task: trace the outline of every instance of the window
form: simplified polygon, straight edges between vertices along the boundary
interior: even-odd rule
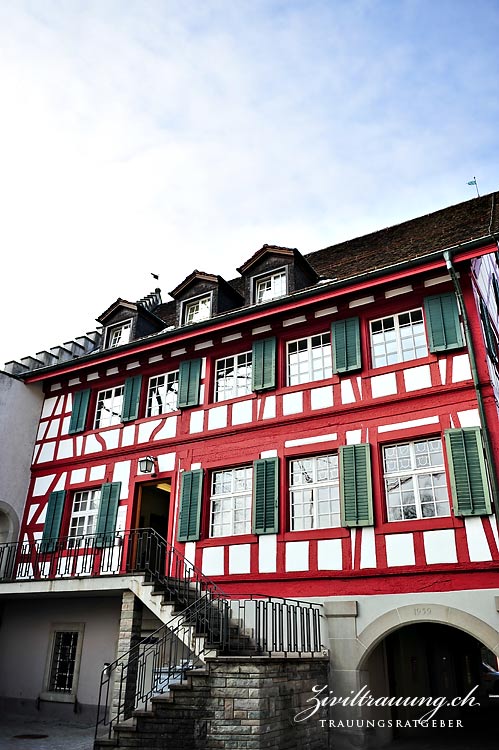
[[[252,387],[252,352],[244,352],[246,353],[220,359],[216,363],[215,386],[215,401],[221,401],[233,398],[251,393]]]
[[[212,476],[211,489],[210,527],[210,537],[216,537],[237,535],[251,533],[252,469],[251,465],[237,468],[215,471]]]
[[[383,460],[387,507],[389,521],[396,521],[435,517],[450,516],[450,511],[441,438],[432,438],[387,446],[383,447]]]
[[[330,333],[325,333],[288,343],[288,385],[293,385],[332,377],[332,371]]]
[[[84,630],[84,623],[56,623],[51,628],[50,643],[47,655],[44,680],[44,691],[39,696],[43,699],[61,702],[74,702],[77,689]]]
[[[280,269],[280,270],[268,275],[259,278],[255,280],[255,303],[259,304],[268,301],[284,296],[287,292],[287,278],[285,269]]]
[[[79,634],[78,631],[55,631],[54,638],[51,665],[48,689],[51,692],[56,692],[71,693],[72,691],[75,669],[78,639]]]
[[[123,405],[124,385],[104,390],[99,392],[97,396],[97,404],[94,428],[104,427],[121,423],[121,418]]]
[[[179,371],[177,370],[166,374],[150,377],[148,390],[146,416],[154,416],[177,410],[179,375]]]
[[[338,455],[326,455],[293,460],[290,463],[290,495],[291,517],[291,530],[295,531],[307,529],[335,527],[340,525],[340,507]]]
[[[425,333],[422,309],[416,309],[411,311],[371,321],[371,341],[372,363],[374,368],[427,356],[428,351]]]
[[[183,322],[185,324],[190,324],[203,321],[209,318],[211,314],[211,295],[207,295],[196,299],[188,301],[184,303]]]
[[[129,342],[131,330],[131,319],[125,322],[115,326],[109,327],[107,335],[107,343],[108,347],[115,347]]]
[[[94,534],[96,527],[101,495],[101,489],[95,490],[81,491],[74,493],[72,513],[69,528],[69,536],[74,537]]]

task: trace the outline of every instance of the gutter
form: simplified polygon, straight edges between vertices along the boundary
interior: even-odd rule
[[[126,344],[119,348],[101,350],[68,361],[62,364],[57,364],[17,374],[22,380],[43,380],[47,376],[61,373],[74,368],[80,369],[87,364],[98,364],[101,359],[105,361],[115,360],[137,350],[142,345],[150,344],[161,346],[171,338],[175,340],[181,338],[182,333],[189,333],[188,339],[197,334],[210,333],[214,322],[218,325],[239,319],[241,324],[251,321],[251,315],[258,311],[258,318],[261,318],[263,313],[279,313],[284,300],[294,303],[301,300],[306,301],[323,292],[339,292],[354,282],[367,285],[370,281],[384,275],[418,267],[426,263],[435,262],[441,259],[443,253],[456,253],[481,247],[488,241],[496,239],[490,234],[404,261],[373,269],[357,275],[324,283],[287,295],[284,299],[275,300],[265,304],[254,304],[233,310],[198,324],[162,331]]]
[[[452,256],[450,251],[446,249],[443,253],[447,268],[453,283],[461,314],[469,357],[472,376],[478,407],[483,446],[487,464],[493,502],[496,519],[499,526],[499,486],[496,466],[493,454],[490,434],[488,429],[482,392],[483,385],[480,381],[477,368],[475,351],[472,339],[468,316],[465,306],[461,286],[452,262]]]

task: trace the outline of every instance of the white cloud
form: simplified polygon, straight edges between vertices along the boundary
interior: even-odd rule
[[[255,0],[185,3],[164,0],[72,2],[6,0],[0,7],[0,43],[4,57],[0,80],[3,113],[0,123],[0,241],[4,260],[0,282],[1,313],[4,324],[0,360],[17,358],[60,343],[91,328],[94,318],[119,296],[136,300],[155,286],[149,272],[159,273],[164,295],[195,267],[233,277],[236,268],[264,242],[285,244],[309,251],[474,196],[465,182],[477,173],[483,193],[497,188],[497,105],[493,96],[498,58],[495,42],[499,13],[489,2],[431,2]],[[480,43],[469,47],[469,32],[480,29]]]

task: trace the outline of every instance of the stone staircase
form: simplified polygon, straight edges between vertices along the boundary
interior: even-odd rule
[[[102,670],[95,750],[116,746],[154,750],[167,747],[183,749],[234,747],[282,747],[271,743],[274,724],[276,736],[290,725],[289,710],[298,705],[294,696],[307,692],[307,698],[311,695],[312,685],[323,679],[328,665],[321,650],[319,604],[254,595],[231,600],[172,548],[151,531],[144,545],[141,537],[127,604],[123,600],[119,658]],[[250,744],[232,744],[244,735]],[[304,730],[293,734],[293,742]]]
[[[152,698],[150,711],[135,710],[127,721],[115,724],[112,738],[95,740],[95,750],[115,747],[145,750],[164,750],[169,747],[178,750],[213,750],[220,748],[263,750],[267,748],[320,750],[324,749],[324,733],[317,729],[318,722],[294,723],[294,716],[306,706],[314,685],[327,683],[328,657],[296,656],[278,658],[233,656],[207,658],[204,669],[189,670],[185,683],[172,685],[167,693]]]

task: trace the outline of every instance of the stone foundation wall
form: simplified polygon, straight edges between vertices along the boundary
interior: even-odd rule
[[[155,750],[171,747],[180,750],[265,750],[272,748],[283,750],[325,750],[328,746],[328,733],[315,718],[299,723],[295,722],[296,714],[306,708],[314,685],[325,685],[328,680],[328,658],[309,658],[219,657],[207,660],[206,669],[194,671],[186,684],[173,686],[170,695],[153,699],[151,712],[135,712],[135,727],[118,727],[117,732],[120,747]]]

